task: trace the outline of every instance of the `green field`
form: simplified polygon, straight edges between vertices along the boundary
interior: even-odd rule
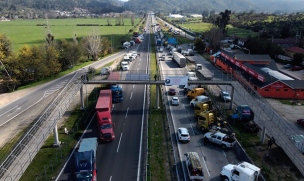
[[[130,29],[134,28],[131,24],[131,18],[125,18],[125,26],[105,26],[103,25],[107,25],[107,18],[102,18],[86,19],[49,19],[48,21],[51,26],[51,31],[54,36],[56,40],[64,39],[71,40],[75,32],[79,38],[84,37],[89,35],[90,31],[97,30],[101,36],[106,36],[110,38],[114,33],[114,41],[115,47],[119,47],[121,37],[127,33]],[[24,44],[28,44],[30,46],[34,45],[38,45],[44,42],[45,28],[44,26],[37,26],[37,24],[47,24],[45,19],[35,19],[33,20],[20,20],[5,22],[0,22],[0,33],[6,34],[10,39],[12,43],[13,49],[16,51],[20,49]],[[98,24],[103,26],[75,26],[78,24]],[[115,25],[115,18],[112,18],[111,21],[112,25]],[[135,19],[135,26],[141,19]]]
[[[202,22],[198,23],[190,23],[181,25],[181,26],[191,30],[191,31],[200,33],[205,32],[209,30],[211,25],[210,23],[205,23]]]
[[[240,28],[232,27],[231,29],[231,26],[228,26],[228,30],[227,35],[230,36],[235,35],[239,37],[240,38],[248,38],[250,35],[251,37],[251,35],[250,30],[248,30]],[[251,31],[252,32],[252,36],[255,37],[259,35],[258,32],[253,32]]]

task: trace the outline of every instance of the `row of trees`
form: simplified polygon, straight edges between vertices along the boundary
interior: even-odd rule
[[[55,75],[62,71],[73,68],[77,64],[91,60],[94,61],[98,60],[98,56],[103,56],[107,54],[111,51],[110,42],[107,37],[100,37],[96,31],[92,31],[90,35],[84,38],[79,41],[76,34],[71,42],[62,39],[55,43],[54,38],[50,32],[46,33],[45,43],[38,46],[29,47],[28,45],[24,45],[18,52],[14,52],[12,49],[11,43],[5,34],[0,34],[0,59],[3,64],[0,66],[1,83],[5,85],[6,91],[11,90],[21,85],[25,85],[31,82]]]

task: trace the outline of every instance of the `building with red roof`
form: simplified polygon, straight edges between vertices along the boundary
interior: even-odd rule
[[[293,46],[293,47],[286,48],[285,51],[285,55],[289,57],[293,58],[293,55],[296,53],[300,53],[304,54],[304,49],[302,48],[297,47]]]

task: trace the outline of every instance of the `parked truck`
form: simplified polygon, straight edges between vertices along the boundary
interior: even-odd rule
[[[96,112],[97,124],[99,135],[99,141],[103,142],[107,142],[115,140],[115,136],[113,128],[116,126],[114,125],[116,124],[112,123],[111,113],[112,103],[112,91],[110,90],[101,90],[99,96],[95,109]]]
[[[242,162],[235,165],[236,164],[228,164],[222,168],[220,175],[222,179],[222,180],[229,181],[258,181],[259,179],[258,180],[260,173],[260,168],[259,168],[254,165],[247,162]]]
[[[96,153],[98,145],[97,138],[86,138],[81,140],[80,145],[77,152],[74,153],[74,171],[73,175],[76,181],[90,180],[91,181],[97,181],[96,164]]]
[[[186,58],[184,56],[177,52],[174,52],[173,54],[173,58],[177,63],[180,67],[185,67],[186,65]]]
[[[204,134],[204,140],[209,141],[207,142],[212,142],[219,145],[224,149],[233,147],[236,143],[236,142],[235,138],[231,135],[226,134],[219,131],[215,131],[217,132],[208,132]]]
[[[238,116],[237,119],[241,125],[241,129],[245,132],[250,132],[255,133],[259,132],[260,129],[258,125],[253,121],[254,117],[254,113],[248,105],[240,105],[234,110],[234,114]]]
[[[185,154],[185,158],[186,166],[190,181],[191,180],[203,180],[204,178],[203,170],[202,168],[202,164],[201,164],[199,156],[197,152],[188,152]]]
[[[212,80],[214,74],[208,69],[204,66],[201,64],[196,64],[195,68],[197,72],[201,74],[205,80]]]

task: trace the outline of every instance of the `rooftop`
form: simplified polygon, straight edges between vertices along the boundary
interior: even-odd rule
[[[237,61],[270,61],[268,62],[272,61],[272,60],[269,55],[263,54],[264,55],[248,54],[236,54],[235,56],[237,59]]]
[[[295,47],[290,47],[285,49],[285,50],[296,53],[303,53],[304,55],[304,49],[302,48],[297,47],[293,46]]]

